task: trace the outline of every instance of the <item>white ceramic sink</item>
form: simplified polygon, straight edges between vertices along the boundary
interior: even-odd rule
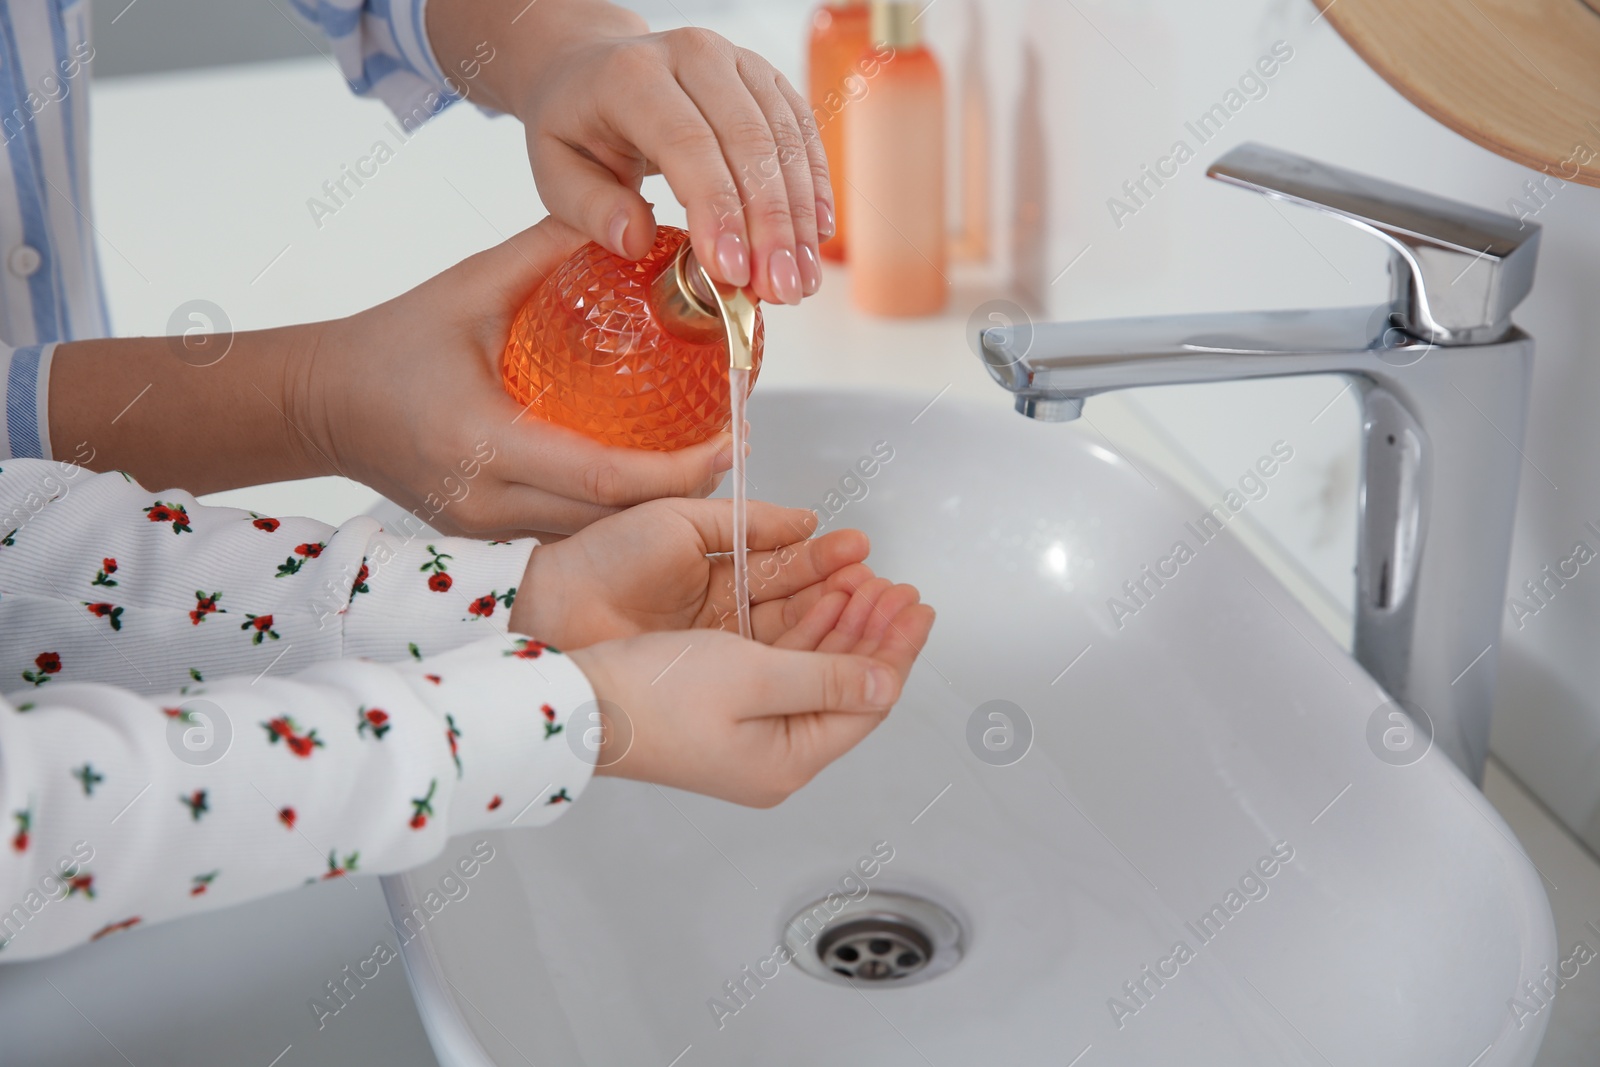
[[[982,409],[891,394],[756,392],[751,496],[803,506],[851,499],[833,522],[869,531],[879,572],[917,584],[941,615],[901,705],[871,738],[779,808],[760,812],[637,783],[597,781],[574,810],[548,829],[487,835],[495,856],[404,947],[424,1020],[443,1064],[704,1065],[1263,1065],[1500,1067],[1532,1063],[1549,1009],[1517,1022],[1507,1002],[1556,957],[1552,919],[1540,880],[1497,813],[1437,750],[1405,765],[1368,728],[1386,696],[1230,536],[1207,543],[1119,630],[1106,601],[1172,551],[1204,506],[1070,428],[1032,423],[995,404]],[[835,985],[769,960],[791,914],[826,893],[876,848],[894,858],[844,889],[910,892],[944,905],[964,926],[964,957],[950,971],[915,986]],[[1010,766],[981,761],[967,740],[973,710],[992,699],[1015,702],[1032,722],[1032,748]],[[439,862],[386,882],[397,921],[474,845],[458,838]],[[869,480],[851,472],[876,447],[894,451]],[[741,1007],[724,988],[731,980],[749,992]],[[1226,917],[1197,932],[1215,904]]]

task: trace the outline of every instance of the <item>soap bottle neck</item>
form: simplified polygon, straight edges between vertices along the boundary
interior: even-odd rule
[[[652,282],[651,299],[662,324],[667,331],[691,343],[708,344],[724,338],[728,343],[730,366],[749,370],[753,364],[753,338],[756,314],[754,296],[746,290],[716,285],[699,262],[690,245],[685,241],[669,265]]]

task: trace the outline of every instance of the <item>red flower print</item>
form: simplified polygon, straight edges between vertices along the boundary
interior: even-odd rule
[[[423,678],[435,685],[442,685],[442,677],[437,674],[425,674]]]
[[[256,645],[262,644],[264,638],[279,639],[280,635],[272,628],[274,619],[272,615],[266,615],[258,616],[246,613],[246,622],[240,625],[240,630],[256,630],[252,637],[252,643]]]
[[[488,617],[493,615],[497,603],[503,603],[508,610],[512,607],[517,589],[513,587],[503,594],[493,591],[472,601],[468,608],[469,614],[479,617]]]
[[[144,509],[150,522],[157,523],[170,523],[175,534],[193,531],[186,511],[181,505],[169,504],[158,501]]]
[[[370,573],[369,567],[364,556],[363,561],[352,583],[351,594],[351,601],[357,595],[371,592],[370,587],[367,583]]]
[[[276,744],[279,739],[283,739],[291,753],[302,758],[309,758],[315,748],[324,747],[324,742],[319,738],[315,729],[302,734],[292,717],[282,716],[260,724],[268,733],[269,743]]]
[[[94,876],[88,873],[80,871],[80,872],[68,878],[66,896],[70,897],[82,893],[86,899],[94,899],[96,894],[93,886]]]
[[[269,533],[275,532],[281,524],[278,519],[267,517],[256,517],[252,525],[259,530]]]
[[[452,758],[455,764],[458,780],[462,774],[462,764],[458,749],[458,740],[462,735],[454,721],[453,716],[447,713],[447,740]]]
[[[187,807],[191,815],[192,820],[196,822],[200,821],[203,815],[207,814],[210,810],[208,803],[208,791],[204,789],[199,789],[187,796],[179,795],[180,802]]]
[[[284,563],[278,566],[275,577],[289,576],[298,573],[307,560],[319,557],[325,547],[324,542],[298,544],[294,550],[294,555],[287,557]]]
[[[452,586],[453,580],[446,572],[448,568],[444,561],[452,559],[452,555],[439,553],[433,545],[427,545],[427,550],[432,558],[418,569],[423,572],[431,572],[427,583],[430,590],[437,592],[447,592]]]
[[[62,668],[62,662],[59,654],[55,652],[44,652],[35,657],[35,670],[26,670],[20,673],[23,679],[36,687],[42,686],[50,680],[50,676],[59,672]]]
[[[31,834],[32,807],[31,808],[14,812],[13,816],[17,824],[17,830],[12,839],[12,846],[15,851],[20,852],[27,851]]]
[[[516,648],[503,653],[502,655],[525,659],[538,659],[547,651],[559,654],[559,650],[544,642],[528,638],[517,638],[515,642]]]
[[[414,830],[421,830],[426,826],[428,817],[434,814],[431,803],[437,789],[437,779],[431,779],[428,791],[424,797],[411,799],[414,810],[409,822],[410,828]]]
[[[217,602],[223,594],[219,591],[208,594],[198,589],[195,593],[196,606],[189,614],[192,625],[197,625],[209,614],[224,611],[224,609],[220,609]]]
[[[381,740],[391,727],[389,714],[381,709],[374,708],[370,709],[363,706],[358,709],[358,723],[357,728],[358,736],[363,736],[370,730],[374,738]]]
[[[191,723],[194,717],[192,712],[179,707],[162,707],[163,714],[170,719],[175,719],[185,723]]]
[[[108,935],[128,929],[139,924],[143,920],[138,916],[134,916],[116,923],[109,924],[91,936],[91,941],[98,940]]]
[[[571,803],[572,799],[565,787],[563,787],[556,793],[551,795],[546,802],[546,806],[553,806],[562,803]]]
[[[497,793],[490,800],[487,805],[487,810],[492,811],[497,810],[503,803],[502,797]]]
[[[284,807],[278,811],[278,818],[287,828],[294,829],[297,819],[297,813],[293,807]]]
[[[92,615],[102,618],[107,618],[110,626],[113,630],[120,631],[123,608],[104,602],[97,603],[86,603],[85,606]]]
[[[338,860],[336,851],[330,849],[326,872],[321,876],[325,880],[343,876],[358,869],[359,852],[350,853],[345,856],[342,865]]]
[[[563,731],[564,726],[556,721],[557,715],[556,709],[551,705],[547,703],[541,705],[541,712],[545,720],[544,727],[544,738],[547,740]]]
[[[192,878],[191,896],[199,896],[204,894],[221,871],[214,870],[205,874],[197,875]]]
[[[101,568],[91,582],[91,585],[112,587],[117,586],[118,582],[109,576],[117,571],[117,559],[108,557],[103,559]]]

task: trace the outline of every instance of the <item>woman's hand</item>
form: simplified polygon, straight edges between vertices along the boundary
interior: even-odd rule
[[[510,627],[568,649],[654,631],[699,628],[736,630],[732,551],[732,506],[728,500],[665,499],[642,504],[601,520],[571,538],[534,549]],[[751,501],[747,537],[753,631],[757,640],[772,644],[830,590],[851,591],[876,579],[863,562],[870,548],[864,533],[842,529],[810,541],[817,520],[811,511]]]
[[[529,415],[503,389],[498,365],[516,312],[542,278],[583,241],[579,234],[551,218],[503,243],[471,257],[398,298],[348,318],[321,325],[318,343],[290,374],[286,409],[329,469],[364,482],[447,533],[500,537],[531,533],[571,533],[626,506],[664,496],[705,496],[731,465],[731,440],[726,434],[673,454],[611,447]]]
[[[603,722],[596,771],[698,792],[747,805],[767,808],[782,801],[871,732],[899,698],[906,679],[931,630],[934,614],[912,587],[867,583],[851,595],[836,591],[825,594],[770,647],[715,630],[647,634],[568,652],[593,685]]]
[[[826,159],[808,103],[769,62],[709,31],[690,27],[651,35],[640,17],[603,0],[510,0],[432,0],[427,13],[430,37],[446,70],[467,62],[476,73],[468,88],[473,101],[514,114],[524,122],[533,174],[542,200],[554,215],[579,227],[589,238],[624,257],[637,260],[651,248],[656,225],[651,205],[638,192],[644,176],[661,172],[686,210],[695,254],[712,273],[731,286],[751,286],[764,301],[795,304],[821,286],[819,239],[832,236],[834,213]],[[486,44],[495,58],[478,61]]]

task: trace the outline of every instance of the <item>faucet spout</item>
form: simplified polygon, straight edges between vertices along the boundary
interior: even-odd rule
[[[982,331],[980,349],[990,375],[1015,396],[1018,411],[1049,422],[1076,419],[1090,396],[1127,388],[1302,375],[1342,375],[1351,381],[1361,407],[1362,479],[1359,501],[1353,653],[1412,720],[1473,782],[1481,784],[1486,754],[1534,342],[1508,321],[1509,311],[1531,283],[1538,232],[1513,240],[1497,216],[1257,146],[1243,146],[1213,165],[1210,174],[1259,191],[1324,208],[1411,250],[1390,260],[1396,299],[1378,307],[1209,314],[997,327]],[[1445,245],[1458,252],[1486,232],[1494,236],[1479,259],[1502,258],[1489,282],[1492,297],[1468,309],[1427,293],[1431,273],[1417,266],[1437,259]]]

